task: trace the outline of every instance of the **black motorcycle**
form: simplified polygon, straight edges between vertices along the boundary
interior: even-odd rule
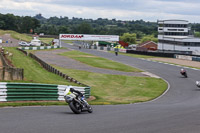
[[[186,79],[188,76],[186,70],[182,69],[181,70],[180,72],[182,76],[183,75]]]
[[[92,107],[91,107],[85,99],[82,93],[81,92],[76,90],[72,88],[69,89],[71,90],[67,93],[68,94],[64,96],[65,100],[69,105],[70,109],[76,114],[80,114],[81,112],[88,111],[90,113],[94,112],[93,111]]]

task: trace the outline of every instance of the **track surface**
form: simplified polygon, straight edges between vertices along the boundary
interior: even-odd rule
[[[75,133],[200,133],[200,92],[195,85],[195,81],[200,79],[200,70],[187,69],[189,78],[182,78],[179,73],[180,67],[171,65],[148,61],[125,56],[120,55],[116,57],[114,54],[88,49],[81,49],[81,51],[117,61],[131,66],[136,67],[155,74],[167,80],[170,85],[170,88],[166,94],[156,100],[144,103],[124,105],[119,105],[93,106],[94,110],[92,114],[85,113],[78,115],[72,113],[68,106],[35,107],[6,108],[0,108],[0,132],[5,133],[58,133],[62,132]],[[62,45],[68,47],[79,50],[76,47],[65,44]]]

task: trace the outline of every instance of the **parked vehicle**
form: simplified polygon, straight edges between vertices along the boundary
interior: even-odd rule
[[[189,77],[187,75],[187,73],[185,69],[181,69],[180,74],[181,72],[181,76],[182,74],[185,78]]]
[[[40,40],[36,39],[34,39],[30,42],[30,46],[41,46],[41,44],[42,44]]]
[[[30,46],[30,43],[24,42],[26,41],[23,41],[19,42],[19,45],[22,46]]]
[[[73,89],[75,88],[70,88],[69,92],[64,96],[65,100],[69,105],[70,109],[76,114],[79,114],[84,111],[88,111],[90,113],[94,112],[93,111],[92,107],[91,107],[85,99],[83,95],[80,91]]]

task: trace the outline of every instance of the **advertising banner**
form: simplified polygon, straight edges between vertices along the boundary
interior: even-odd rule
[[[119,36],[115,35],[96,35],[80,34],[60,34],[59,37],[60,40],[85,40],[89,41],[87,40],[92,41],[119,41]]]

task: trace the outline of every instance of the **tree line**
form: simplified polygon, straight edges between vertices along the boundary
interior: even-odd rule
[[[110,20],[105,18],[99,18],[95,20],[91,19],[76,18],[74,17],[70,19],[67,17],[51,17],[47,19],[42,16],[40,13],[33,17],[40,21],[41,26],[36,29],[36,32],[41,32],[47,34],[52,34],[56,35],[60,33],[79,34],[91,34],[112,35],[122,35],[125,33],[136,33],[137,37],[140,38],[144,35],[152,35],[157,36],[157,23],[155,22],[146,22],[142,20],[123,21],[121,20],[112,19]]]
[[[12,15],[14,14],[0,14],[0,29],[5,30],[11,30],[21,33],[30,33],[34,31],[35,29],[40,27],[40,21],[39,21],[36,19],[32,17],[28,16],[21,16],[23,17]]]
[[[136,43],[138,39],[139,40],[143,41],[150,40],[157,41],[157,23],[155,22],[146,22],[142,20],[136,20],[124,21],[120,20],[103,18],[99,18],[95,20],[91,19],[75,18],[76,17],[71,18],[65,17],[59,16],[61,17],[54,17],[46,18],[41,15],[43,14],[38,14],[33,17],[27,16],[16,16],[12,14],[0,14],[0,29],[7,30],[12,30],[16,31],[20,33],[43,33],[47,35],[57,35],[62,33],[69,34],[88,34],[111,35],[117,35],[121,36],[121,40],[127,40],[125,41],[132,43]],[[195,30],[196,32],[200,32],[200,24],[191,24],[192,30]],[[134,39],[131,38],[134,37]]]

